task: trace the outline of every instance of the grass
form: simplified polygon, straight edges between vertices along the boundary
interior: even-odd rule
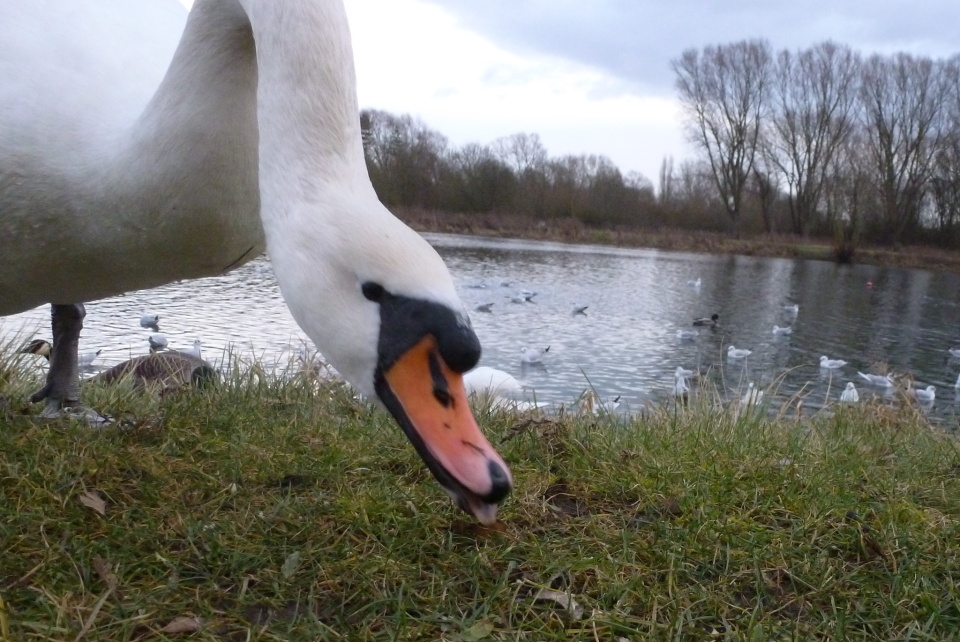
[[[955,438],[930,427],[914,409],[865,406],[800,420],[734,413],[695,403],[685,410],[666,405],[640,419],[522,416],[479,408],[478,420],[512,466],[517,489],[505,504],[497,527],[483,529],[455,510],[389,417],[336,384],[318,384],[300,376],[282,382],[239,369],[221,388],[151,395],[126,389],[86,389],[87,401],[121,419],[116,426],[95,431],[66,421],[40,422],[25,402],[37,376],[9,358],[0,370],[0,388],[7,397],[0,424],[0,640],[461,640],[935,640],[956,639],[960,626],[960,455]]]

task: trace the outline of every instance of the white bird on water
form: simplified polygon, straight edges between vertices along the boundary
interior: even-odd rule
[[[958,375],[957,382],[956,380],[955,387],[956,389],[960,390],[960,375]]]
[[[951,356],[955,358],[960,358],[960,348],[949,348],[948,351]]]
[[[165,334],[161,333],[154,333],[148,336],[148,342],[151,352],[161,351],[168,347],[168,340]]]
[[[518,380],[508,373],[502,370],[486,366],[479,366],[464,374],[463,379],[468,394],[488,394],[496,396],[518,394],[524,392],[524,387]]]
[[[196,339],[193,343],[192,348],[187,350],[183,350],[184,353],[202,360],[201,351],[202,343],[200,339]]]
[[[747,390],[741,400],[742,405],[747,406],[754,406],[759,405],[762,401],[764,394],[763,390],[755,388],[755,384],[753,382],[749,382]]]
[[[742,359],[747,357],[752,354],[752,351],[747,349],[739,349],[732,345],[728,347],[727,353],[728,359]]]
[[[49,0],[42,2],[0,2],[0,276],[0,315],[14,314],[52,301],[55,353],[44,387],[31,398],[46,403],[44,413],[55,414],[79,400],[78,342],[85,313],[83,302],[181,280],[220,274],[267,251],[290,312],[312,342],[361,394],[379,398],[407,433],[421,457],[459,507],[487,525],[496,520],[497,505],[512,489],[508,466],[483,435],[470,412],[461,375],[480,360],[480,344],[449,271],[434,248],[382,206],[368,178],[361,137],[355,73],[346,10],[340,0],[300,0],[296,2],[197,0],[189,13],[172,0]]]
[[[840,396],[840,401],[844,403],[854,403],[859,402],[859,394],[853,382],[848,382],[845,387]]]
[[[544,355],[550,350],[550,345],[545,348],[534,348],[526,347],[521,350],[521,362],[528,364],[538,364],[542,362]]]
[[[487,313],[492,313],[491,307],[495,304],[492,302],[485,303],[479,304],[474,308],[476,312]]]
[[[159,315],[157,314],[148,312],[143,314],[140,319],[140,326],[144,328],[153,330],[155,332],[160,332],[159,323]]]
[[[773,325],[772,334],[776,336],[783,335],[791,335],[794,329],[790,326],[781,327],[777,325]]]
[[[930,385],[925,388],[914,389],[914,394],[918,402],[925,403],[932,403],[935,399],[935,386]]]
[[[846,365],[847,365],[847,361],[836,359],[830,359],[825,355],[820,357],[819,364],[820,368],[827,369],[837,369],[841,368]]]
[[[699,332],[696,330],[691,330],[681,329],[676,332],[676,337],[681,340],[694,340],[699,336]]]
[[[783,310],[788,314],[797,315],[799,311],[799,304],[788,304],[783,306]]]
[[[889,374],[885,375],[867,374],[858,371],[858,375],[868,383],[871,385],[884,388],[892,388],[895,384],[892,375]]]
[[[90,368],[98,357],[102,351],[102,349],[98,349],[98,350],[91,352],[84,353],[79,356],[79,366],[82,368]]]
[[[572,315],[576,316],[577,315],[582,315],[586,316],[586,311],[589,306],[585,305],[579,305],[575,304],[572,308]]]

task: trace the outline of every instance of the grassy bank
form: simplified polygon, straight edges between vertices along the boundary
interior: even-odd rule
[[[386,414],[358,401],[342,386],[299,379],[281,383],[243,374],[220,389],[149,396],[123,390],[87,389],[87,401],[121,419],[117,426],[96,431],[65,422],[44,423],[29,416],[24,397],[36,382],[8,370],[0,379],[7,403],[0,413],[0,633],[5,640],[155,640],[188,638],[194,640],[458,640],[951,639],[960,628],[960,456],[955,439],[930,428],[912,408],[856,407],[806,420],[741,418],[710,407],[666,408],[638,421],[521,416],[480,410],[479,420],[511,465],[517,486],[494,529],[481,528],[455,510]]]
[[[661,249],[674,251],[786,258],[834,260],[835,250],[832,239],[806,239],[791,235],[745,235],[737,239],[728,234],[664,228],[657,230],[591,228],[574,219],[546,222],[514,216],[491,214],[458,214],[400,208],[396,214],[419,232],[438,232],[509,238]],[[858,263],[960,273],[960,252],[925,246],[859,246],[854,253],[851,262]]]

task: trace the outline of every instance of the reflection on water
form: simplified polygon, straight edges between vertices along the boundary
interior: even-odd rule
[[[590,385],[604,398],[621,396],[621,411],[670,397],[676,366],[703,371],[722,393],[732,398],[751,381],[769,390],[763,401],[775,403],[800,393],[808,410],[836,401],[848,380],[854,382],[864,398],[881,392],[861,381],[856,372],[911,372],[917,386],[936,385],[938,396],[931,413],[954,426],[957,412],[955,383],[960,372],[960,359],[950,358],[947,348],[960,346],[960,276],[873,266],[838,266],[828,262],[724,256],[489,239],[444,235],[427,235],[449,265],[468,309],[490,302],[491,313],[472,312],[473,323],[484,347],[483,364],[506,370],[532,387],[539,402],[571,403]],[[101,362],[105,366],[145,352],[147,331],[139,327],[140,314],[148,310],[158,312],[172,347],[189,348],[196,337],[204,341],[204,356],[216,359],[228,345],[266,361],[285,360],[307,340],[287,311],[265,259],[258,259],[223,277],[174,284],[88,304],[80,351],[102,348]],[[48,308],[0,319],[0,334],[20,329],[48,337]],[[718,328],[702,328],[694,340],[679,339],[676,331],[690,329],[692,318],[720,314]],[[550,348],[540,366],[520,363],[524,347]],[[824,371],[817,366],[821,355],[850,362],[838,371]],[[726,349],[730,344],[754,351],[746,360],[727,361]],[[522,290],[536,291],[531,302],[513,303]],[[792,334],[773,335],[772,326],[793,326]],[[794,303],[800,307],[796,316],[783,308]],[[588,306],[583,314],[573,314],[574,306]]]

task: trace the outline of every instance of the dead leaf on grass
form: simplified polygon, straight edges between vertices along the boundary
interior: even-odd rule
[[[174,619],[161,629],[161,632],[173,634],[184,633],[194,633],[200,630],[203,625],[203,620],[197,617],[181,616]]]
[[[106,509],[106,502],[96,490],[86,490],[78,496],[79,501],[84,505],[92,509],[100,515],[105,517]]]
[[[574,600],[570,594],[563,592],[544,588],[536,592],[531,598],[535,601],[551,601],[565,609],[573,620],[580,620],[583,615],[583,608]]]

